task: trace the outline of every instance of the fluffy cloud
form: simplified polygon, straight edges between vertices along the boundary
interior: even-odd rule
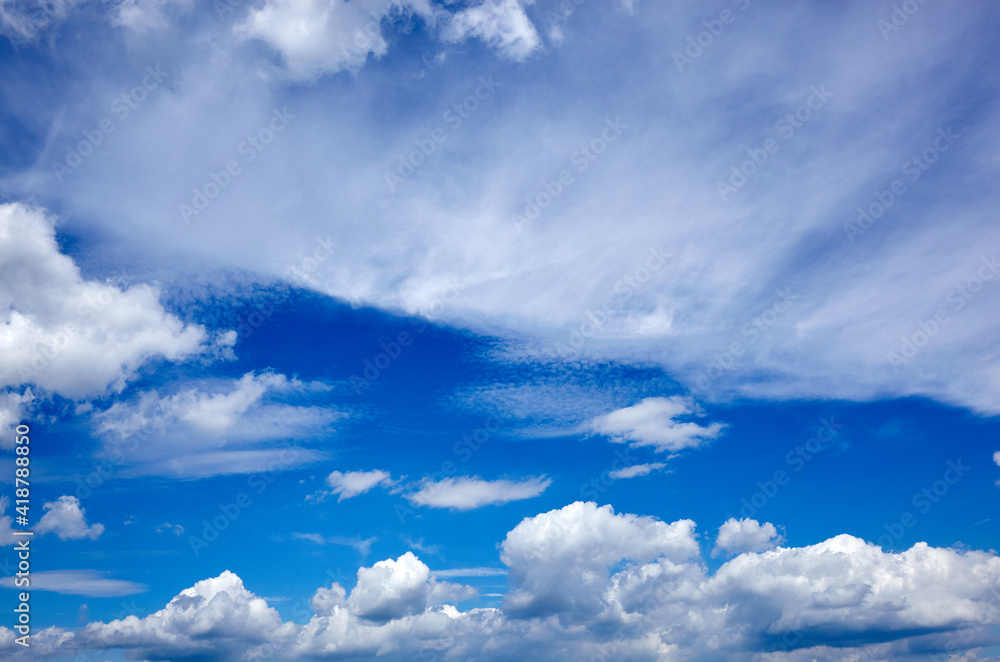
[[[358,570],[358,581],[350,593],[337,583],[318,589],[309,602],[314,613],[307,623],[284,622],[266,602],[246,589],[239,578],[228,571],[182,592],[163,609],[147,617],[89,624],[77,632],[47,631],[39,635],[49,650],[40,655],[119,648],[135,659],[195,657],[230,660],[269,656],[284,660],[374,658],[396,662],[422,655],[444,660],[501,660],[530,658],[548,662],[599,657],[641,660],[675,659],[780,660],[904,659],[946,651],[966,651],[973,660],[975,647],[997,643],[989,628],[1000,624],[1000,559],[993,553],[932,548],[921,542],[904,552],[889,553],[852,536],[842,535],[812,546],[742,553],[709,575],[701,556],[692,521],[683,520],[669,524],[585,502],[522,520],[503,540],[500,559],[509,567],[509,588],[503,609],[458,610],[451,604],[475,596],[469,587],[436,582],[426,565],[410,552]],[[8,629],[0,628],[0,652],[17,653]]]
[[[630,442],[631,446],[653,446],[656,452],[681,450],[700,446],[717,437],[725,426],[717,422],[704,427],[693,422],[680,422],[676,418],[699,413],[692,399],[679,396],[674,396],[667,398],[657,397],[644,399],[638,404],[595,417],[589,424],[593,432],[611,437],[612,441],[619,443]]]
[[[534,25],[525,14],[523,4],[533,4],[534,0],[484,0],[477,5],[462,9],[449,17],[442,36],[447,41],[460,41],[472,36],[497,49],[508,58],[522,62],[540,46],[540,39]]]
[[[386,621],[422,612],[426,609],[430,577],[429,568],[409,551],[395,560],[386,560],[375,563],[373,567],[359,569],[357,583],[351,594],[348,605],[352,611],[362,618],[377,621]]]
[[[32,571],[31,576],[31,589],[49,591],[69,595],[80,595],[92,597],[118,597],[145,592],[148,588],[141,584],[129,581],[111,579],[96,570],[65,570],[47,571]],[[6,577],[0,580],[0,584],[8,588],[15,588],[14,577]]]
[[[355,497],[366,492],[379,485],[386,486],[391,485],[391,473],[380,470],[370,471],[352,471],[344,473],[339,471],[333,471],[327,478],[327,483],[333,488],[330,493],[338,495],[338,502]]]
[[[201,326],[187,326],[161,307],[156,290],[144,284],[123,289],[113,284],[84,280],[73,260],[59,252],[51,223],[40,211],[17,204],[4,204],[0,206],[0,388],[32,384],[73,399],[97,396],[124,386],[141,364],[157,356],[178,361],[205,350],[206,332]]]
[[[760,524],[757,520],[744,518],[739,520],[731,518],[720,527],[716,540],[716,546],[711,555],[716,556],[725,553],[733,556],[747,552],[757,552],[769,550],[784,543],[784,538],[771,523]]]
[[[436,482],[425,480],[419,490],[405,496],[413,503],[417,505],[464,510],[472,509],[488,505],[496,505],[535,497],[545,491],[551,483],[551,479],[541,476],[515,481],[503,479],[490,481],[474,477],[446,478]]]
[[[286,469],[322,459],[323,453],[295,446],[275,447],[276,442],[314,437],[330,430],[332,424],[345,414],[328,406],[315,406],[295,402],[328,387],[318,383],[306,383],[270,372],[258,375],[252,372],[238,379],[205,380],[167,395],[152,391],[142,392],[129,401],[121,401],[94,415],[95,429],[105,442],[105,452],[120,452],[129,466],[126,472],[132,475],[171,475],[191,477],[254,472],[273,464]]]
[[[615,514],[611,506],[598,507],[593,503],[576,502],[561,509],[526,519],[511,531],[502,543],[501,559],[510,569],[511,590],[505,599],[505,609],[509,612],[528,615],[548,615],[579,611],[591,614],[606,608],[603,596],[611,568],[627,557],[631,562],[646,562],[662,556],[680,564],[700,553],[694,534],[694,522],[687,519],[668,525],[652,518]]]
[[[43,504],[45,513],[34,527],[35,534],[54,533],[62,540],[88,538],[95,541],[104,531],[104,525],[99,523],[88,525],[85,519],[85,512],[76,496],[60,496],[56,501]]]

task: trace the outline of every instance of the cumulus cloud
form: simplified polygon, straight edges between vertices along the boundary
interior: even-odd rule
[[[91,597],[118,597],[145,592],[148,587],[139,583],[108,578],[101,572],[94,570],[45,570],[31,572],[30,580],[32,589],[59,593],[69,595],[79,595]],[[10,588],[15,588],[14,577],[6,577],[0,580],[0,585]]]
[[[668,398],[659,397],[647,398],[637,404],[596,417],[590,421],[590,428],[595,433],[609,436],[613,442],[628,443],[633,447],[652,446],[656,452],[669,451],[675,452],[683,449],[701,446],[718,437],[725,426],[718,422],[703,426],[691,421],[683,422],[676,420],[682,416],[688,416],[699,413],[693,400],[686,397],[672,396]]]
[[[501,559],[509,569],[509,587],[503,608],[458,610],[452,605],[476,595],[470,587],[437,582],[425,564],[410,552],[359,569],[355,588],[349,592],[337,583],[318,589],[309,601],[314,614],[304,625],[284,620],[230,571],[184,590],[163,609],[143,619],[133,616],[107,623],[91,623],[77,632],[51,631],[41,637],[53,651],[124,649],[127,657],[138,659],[197,657],[228,660],[273,655],[290,660],[349,657],[403,661],[422,655],[448,660],[538,659],[547,662],[603,656],[637,660],[676,659],[779,660],[904,659],[946,651],[972,654],[976,647],[996,643],[989,628],[1000,624],[1000,560],[995,553],[932,548],[922,542],[895,554],[846,534],[806,547],[742,553],[710,575],[700,555],[693,521],[668,523],[586,503],[578,503],[522,520],[501,544]],[[0,652],[15,652],[9,630],[0,628]]]
[[[117,451],[126,457],[128,466],[126,473],[134,475],[173,475],[190,477],[254,472],[273,464],[287,470],[325,457],[321,452],[295,446],[275,447],[276,442],[314,437],[331,431],[331,425],[346,414],[332,407],[312,405],[298,401],[329,388],[319,383],[307,383],[270,372],[258,374],[251,372],[238,379],[204,380],[167,394],[150,391],[141,392],[128,401],[120,401],[93,416],[96,432],[104,439],[106,452]]]
[[[757,520],[744,518],[739,520],[730,517],[719,529],[712,555],[717,556],[721,554],[736,555],[748,552],[755,552],[766,551],[784,543],[784,538],[771,523],[760,524]]]
[[[376,470],[370,471],[351,471],[347,472],[333,471],[327,478],[327,483],[333,488],[330,493],[338,496],[338,502],[358,496],[378,486],[389,487],[392,483],[391,475],[388,471]]]
[[[592,503],[577,502],[561,509],[527,518],[509,533],[501,545],[501,559],[510,569],[511,590],[505,598],[505,609],[509,612],[531,615],[565,614],[572,611],[592,613],[602,608],[602,595],[612,567],[627,558],[634,562],[647,562],[662,556],[680,564],[698,554],[699,548],[694,536],[694,522],[686,519],[669,525],[653,518],[630,515],[616,515],[610,505],[599,507]]]
[[[551,479],[541,476],[516,481],[503,479],[490,481],[475,477],[446,478],[439,481],[424,480],[419,490],[406,496],[413,504],[441,508],[449,508],[457,510],[467,510],[489,505],[496,505],[535,497],[545,491],[551,483]]]
[[[1,204],[0,209],[0,383],[0,388],[32,384],[73,399],[102,395],[122,388],[144,362],[156,357],[180,361],[206,349],[206,333],[202,327],[186,325],[161,307],[156,289],[144,284],[123,289],[113,284],[84,280],[73,261],[59,251],[51,222],[42,212],[19,204]]]
[[[504,55],[512,60],[523,61],[539,47],[540,39],[534,25],[524,12],[524,5],[533,4],[533,0],[484,0],[477,5],[462,9],[447,18],[447,23],[442,35],[445,40],[454,42],[463,40],[471,36],[479,39],[488,45],[496,48]]]
[[[104,531],[104,525],[99,523],[88,525],[85,519],[85,511],[80,505],[79,499],[75,496],[61,496],[54,502],[45,503],[43,507],[45,513],[34,527],[35,534],[54,533],[62,540],[77,539],[85,539],[96,540]]]
[[[395,560],[388,560],[377,562],[370,568],[359,568],[357,583],[350,596],[348,604],[352,611],[362,618],[377,621],[387,621],[405,616],[423,612],[427,604],[430,576],[428,567],[409,551]]]
[[[667,466],[663,463],[648,463],[644,464],[637,464],[625,467],[618,470],[613,470],[609,472],[609,476],[614,479],[624,479],[648,475],[651,473],[659,471]]]

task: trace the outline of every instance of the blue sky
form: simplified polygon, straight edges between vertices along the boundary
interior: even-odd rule
[[[198,3],[188,0],[0,1],[0,428],[2,602],[13,610],[15,425],[31,426],[32,647],[17,644],[13,618],[0,623],[0,652],[14,660],[578,660],[1000,660],[1000,512],[998,289],[996,9],[917,2],[672,3],[530,0],[268,0]]]

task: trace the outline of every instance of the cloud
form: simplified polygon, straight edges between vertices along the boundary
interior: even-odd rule
[[[551,483],[551,479],[541,476],[515,481],[502,479],[491,481],[473,477],[446,478],[436,482],[425,480],[417,492],[405,495],[408,500],[417,505],[460,510],[467,510],[489,505],[499,505],[514,501],[532,498],[544,492]]]
[[[161,533],[166,532],[171,533],[179,537],[184,534],[184,527],[180,525],[176,524],[165,523],[154,528],[157,533]]]
[[[381,57],[387,52],[388,45],[382,33],[381,21],[394,12],[407,15],[415,13],[430,19],[430,4],[425,0],[361,0],[348,2],[344,0],[267,0],[263,6],[251,10],[246,21],[235,29],[237,33],[245,38],[262,39],[280,53],[286,65],[289,76],[296,79],[307,79],[344,70],[355,71],[363,66],[368,56]]]
[[[353,538],[342,536],[324,536],[320,534],[310,533],[293,533],[291,538],[298,539],[307,540],[319,545],[325,545],[329,544],[347,546],[357,549],[363,556],[367,556],[370,551],[372,544],[377,541],[377,537],[371,537],[367,539]]]
[[[71,11],[82,0],[3,0],[0,4],[0,34],[9,38],[25,41],[31,40],[52,26],[61,23]]]
[[[503,540],[501,559],[509,569],[509,588],[502,608],[473,608],[463,612],[451,605],[475,596],[471,587],[437,582],[427,566],[410,552],[359,569],[355,588],[349,592],[337,583],[317,589],[310,602],[314,613],[304,624],[285,621],[229,571],[184,590],[163,609],[142,619],[133,616],[107,623],[91,623],[77,632],[51,631],[40,637],[54,652],[123,649],[130,659],[197,657],[228,660],[279,655],[291,661],[333,657],[376,658],[396,662],[422,655],[447,660],[478,659],[488,661],[530,658],[548,662],[599,657],[642,660],[773,659],[834,661],[847,658],[896,660],[967,651],[997,643],[989,628],[1000,624],[1000,558],[994,553],[933,548],[922,542],[903,552],[891,553],[846,534],[810,546],[741,553],[710,575],[700,554],[693,521],[668,523],[587,503],[578,503],[522,520]],[[0,652],[15,652],[9,630],[0,628]],[[493,576],[495,569],[472,576]]]
[[[16,438],[14,432],[15,426],[22,422],[28,407],[34,400],[34,396],[30,388],[26,388],[23,393],[19,393],[11,391],[5,392],[0,392],[0,449],[12,450],[16,445]]]
[[[351,471],[344,473],[334,470],[327,478],[327,483],[334,489],[329,493],[338,495],[338,502],[360,495],[378,486],[388,487],[392,485],[391,473],[380,470],[370,471]]]
[[[54,533],[62,540],[85,539],[96,540],[104,531],[105,525],[98,523],[88,526],[85,517],[85,512],[76,496],[61,496],[54,502],[49,502],[44,504],[45,513],[34,527],[35,534]]]
[[[409,551],[395,560],[388,560],[377,562],[370,568],[359,568],[357,583],[348,600],[348,605],[352,611],[362,618],[376,621],[386,621],[422,612],[426,609],[430,578],[428,567]]]
[[[589,422],[592,432],[608,436],[616,443],[630,442],[631,447],[653,446],[656,452],[669,451],[675,452],[687,448],[696,448],[716,438],[725,427],[722,423],[712,423],[705,427],[693,422],[679,422],[677,417],[693,415],[698,411],[692,399],[679,396],[672,396],[668,398],[659,397],[647,398],[637,404],[596,417]]]
[[[621,469],[610,471],[609,476],[613,479],[624,479],[648,475],[651,473],[662,470],[667,466],[663,463],[649,463],[647,464],[637,464],[625,467]]]
[[[488,45],[498,49],[504,56],[516,61],[523,61],[540,47],[540,39],[534,25],[524,12],[524,4],[533,4],[533,0],[484,0],[477,5],[465,8],[448,17],[442,36],[445,41],[458,42],[470,37],[476,37]]]
[[[18,204],[1,204],[0,209],[0,331],[0,388],[32,384],[73,399],[104,395],[110,390],[120,390],[142,364],[156,357],[181,361],[207,349],[205,328],[183,323],[160,306],[157,291],[145,284],[123,289],[113,284],[83,279],[73,260],[59,252],[51,222],[40,211]]]
[[[503,568],[481,567],[476,568],[462,568],[435,570],[431,571],[432,575],[440,578],[461,577],[485,577],[504,576],[507,574],[507,570]]]
[[[145,585],[129,581],[110,579],[97,570],[46,570],[44,571],[32,571],[30,577],[32,589],[59,593],[69,595],[79,595],[91,597],[117,597],[142,593],[148,589]],[[15,588],[14,577],[6,577],[0,580],[0,585],[10,588]]]
[[[712,553],[713,557],[724,553],[731,556],[749,552],[757,552],[766,551],[784,543],[784,538],[771,523],[760,524],[757,520],[744,518],[739,520],[730,517],[719,529],[715,548]]]
[[[116,13],[112,17],[112,24],[130,29],[140,35],[151,30],[162,29],[168,26],[172,15],[190,10],[194,0],[116,0],[113,4],[113,9]]]
[[[191,477],[254,472],[270,466],[288,469],[322,459],[325,455],[321,452],[287,444],[329,433],[334,422],[344,417],[345,413],[332,407],[306,404],[302,401],[329,388],[319,383],[307,383],[270,372],[259,374],[250,371],[238,379],[205,380],[182,386],[169,395],[145,390],[127,401],[120,401],[93,416],[95,431],[103,439],[105,453],[118,452],[126,459],[128,475],[166,475]],[[277,442],[286,442],[284,447],[276,447]]]
[[[12,114],[48,138],[28,164],[2,181],[9,196],[75,211],[71,228],[87,219],[135,254],[148,256],[150,273],[169,273],[175,258],[281,279],[313,249],[315,237],[330,237],[339,254],[309,272],[309,287],[342,301],[412,314],[437,297],[448,302],[427,312],[432,321],[499,337],[509,361],[660,367],[704,401],[742,397],[775,399],[842,398],[855,400],[920,395],[987,413],[1000,411],[1000,352],[993,315],[1000,293],[991,265],[1000,230],[987,220],[997,192],[971,182],[1000,173],[992,114],[969,114],[956,99],[968,98],[968,80],[942,71],[975,69],[993,55],[993,34],[977,15],[926,5],[888,44],[875,28],[872,10],[860,3],[839,3],[831,13],[808,8],[790,15],[756,3],[697,60],[679,72],[672,58],[709,17],[700,4],[645,3],[637,16],[580,5],[566,23],[563,43],[510,69],[498,64],[494,97],[476,100],[477,78],[497,65],[490,52],[434,63],[448,17],[434,18],[434,26],[381,19],[376,32],[398,59],[337,78],[339,96],[326,84],[286,86],[280,71],[259,71],[260,49],[200,38],[203,29],[177,36],[169,94],[152,95],[60,186],[52,186],[52,166],[95,125],[87,109],[105,105],[100,93],[135,72],[126,65],[79,72],[79,96],[55,95]],[[288,102],[297,119],[182,232],[178,211],[252,132],[265,128],[275,104]],[[324,33],[306,35],[298,57],[292,3],[258,3],[246,12],[270,11],[283,34],[269,35],[269,22],[247,23],[300,63],[294,74],[349,66]],[[908,190],[863,236],[848,240],[843,228],[897,178]],[[723,201],[716,188],[770,137],[781,147],[737,193]],[[565,168],[575,181],[519,232],[511,221]],[[437,128],[448,138],[392,193],[384,181]],[[950,128],[959,138],[914,182],[901,169]],[[950,320],[903,365],[891,365],[887,355],[909,344],[940,308]],[[821,85],[833,95],[791,137],[781,119],[801,108]],[[453,132],[442,116],[470,97],[478,109]],[[578,84],[580,70],[622,84],[610,106],[606,86]],[[401,81],[413,79],[411,112],[379,112],[397,103]],[[515,4],[435,4],[441,12],[514,8]],[[325,25],[312,16],[332,3],[302,3],[306,31]],[[130,62],[159,56],[154,45],[136,44]],[[359,21],[386,5],[349,2]],[[192,18],[193,28],[219,27],[210,10]],[[5,81],[14,96],[32,91],[24,80]],[[93,47],[110,58],[122,44],[94,42]],[[603,152],[592,159],[575,153],[593,143]],[[802,47],[798,34],[829,34]],[[942,233],[943,217],[957,230]]]
[[[510,569],[511,588],[504,601],[505,612],[529,616],[568,615],[581,611],[591,615],[600,608],[611,568],[626,558],[635,563],[647,562],[662,556],[680,564],[699,554],[699,546],[694,537],[694,522],[689,519],[667,524],[653,518],[630,515],[616,515],[610,506],[599,507],[592,503],[577,502],[561,509],[527,518],[510,531],[501,546],[501,559]]]

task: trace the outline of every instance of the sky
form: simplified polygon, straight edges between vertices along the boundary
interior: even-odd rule
[[[0,613],[0,655],[13,661],[628,660],[771,662],[1000,660],[1000,277],[1000,64],[995,42],[1000,9],[985,3],[722,0],[708,3],[631,0],[0,0]],[[32,531],[27,572],[16,548]]]

